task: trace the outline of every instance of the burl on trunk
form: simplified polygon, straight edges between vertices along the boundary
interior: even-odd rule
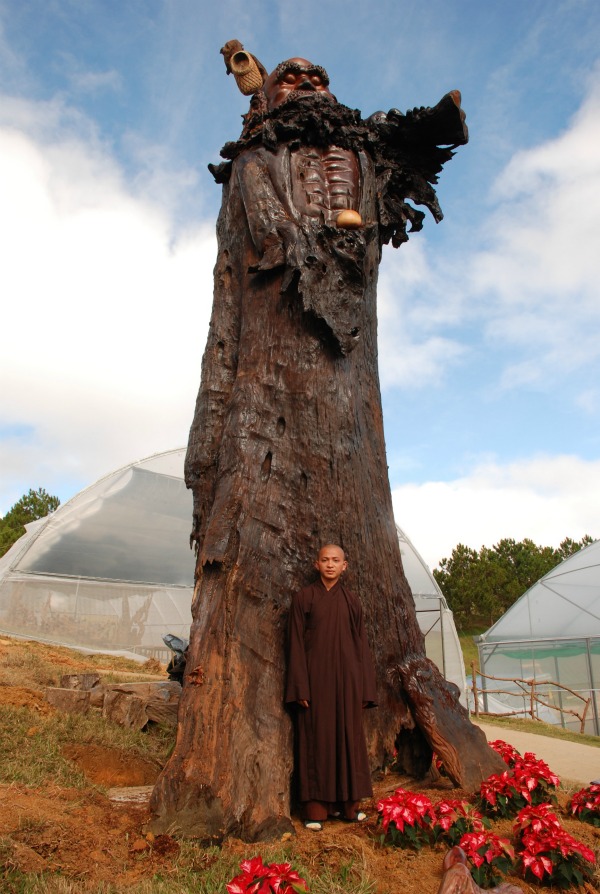
[[[366,733],[372,768],[384,766],[396,749],[406,772],[419,776],[427,772],[435,749],[455,783],[469,790],[504,765],[458,702],[456,690],[427,658],[401,561],[388,479],[377,365],[376,282],[383,243],[402,244],[410,230],[420,229],[424,215],[405,200],[427,206],[437,221],[442,217],[432,185],[455,146],[468,141],[458,91],[447,94],[437,106],[403,114],[394,109],[363,120],[359,113],[339,104],[329,91],[326,71],[300,58],[281,63],[253,96],[240,140],[224,147],[225,162],[210,170],[223,186],[212,316],[186,462],[186,480],[194,495],[193,539],[198,547],[190,648],[180,710],[176,747],[152,796],[153,828],[214,840],[233,834],[250,841],[273,838],[291,830],[293,752],[291,722],[283,706],[286,622],[291,593],[307,582],[318,545],[331,542],[341,545],[349,561],[347,584],[361,597],[377,676],[379,708],[368,713]]]

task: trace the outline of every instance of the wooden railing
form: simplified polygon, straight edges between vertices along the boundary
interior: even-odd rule
[[[472,676],[472,686],[475,716],[479,717],[481,713],[491,716],[512,716],[525,713],[535,720],[539,720],[536,709],[536,705],[542,705],[558,712],[562,715],[569,714],[580,720],[580,733],[585,732],[585,724],[592,697],[586,698],[579,693],[559,683],[550,680],[538,681],[534,679],[506,678],[485,674],[477,670],[475,662],[471,662]],[[516,684],[528,706],[514,711],[506,711],[501,715],[486,711],[481,711],[479,707],[479,694],[487,695],[504,694],[519,698],[519,693],[514,689],[480,689],[477,684],[477,675],[488,680]],[[545,701],[537,690],[542,687],[565,691],[583,703],[581,712]]]

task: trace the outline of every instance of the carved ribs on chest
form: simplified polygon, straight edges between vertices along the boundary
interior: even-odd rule
[[[305,216],[333,225],[340,211],[348,209],[358,210],[360,183],[358,162],[353,152],[336,147],[322,149],[311,147],[301,147],[291,155],[291,165],[293,199],[296,210]]]

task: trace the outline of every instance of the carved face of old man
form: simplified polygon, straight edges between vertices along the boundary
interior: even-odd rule
[[[267,98],[269,112],[273,110],[287,100],[316,93],[323,93],[332,96],[328,88],[329,80],[327,73],[321,66],[314,65],[307,60],[297,57],[288,60],[282,63],[269,75],[264,84],[263,88]]]

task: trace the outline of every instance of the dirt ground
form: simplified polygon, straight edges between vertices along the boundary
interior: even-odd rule
[[[167,835],[154,837],[144,835],[143,828],[148,816],[146,807],[118,803],[97,792],[83,792],[55,787],[41,791],[13,785],[0,787],[0,838],[12,842],[12,852],[3,854],[4,865],[28,873],[59,872],[65,877],[87,881],[91,887],[109,881],[121,890],[158,872],[165,876],[180,848],[179,842]],[[296,821],[297,835],[292,844],[292,851],[302,863],[318,874],[324,864],[334,870],[344,863],[364,865],[379,882],[379,891],[428,892],[435,894],[441,878],[441,863],[446,849],[425,849],[418,853],[379,847],[376,841],[375,803],[367,805],[369,821],[351,826],[334,820],[326,825],[321,833],[310,832]],[[69,753],[92,781],[106,785],[125,786],[150,784],[147,767],[132,764],[127,775],[123,755],[96,752],[90,756],[72,748]],[[243,859],[253,855],[253,847],[232,838],[225,843],[225,848]],[[377,798],[393,789],[399,781],[389,777],[378,787]],[[428,790],[418,787],[433,797],[443,796],[444,790]],[[203,870],[202,849],[198,848],[197,871]]]
[[[49,787],[43,791],[17,786],[2,786],[0,790],[0,839],[11,841],[11,852],[1,854],[5,868],[17,868],[26,873],[55,872],[65,877],[87,882],[91,890],[104,881],[124,891],[135,883],[159,873],[167,877],[180,850],[180,843],[169,835],[145,836],[143,830],[147,817],[147,807],[116,803],[99,793]],[[351,863],[367,868],[370,876],[378,880],[378,892],[402,892],[406,894],[435,894],[441,880],[441,866],[446,847],[425,848],[419,852],[381,847],[377,842],[376,810],[374,802],[366,806],[370,818],[363,824],[350,826],[340,822],[329,822],[321,833],[308,832],[299,822],[295,822],[297,835],[292,844],[293,855],[318,875],[326,864],[331,870]],[[105,755],[109,760],[97,774],[99,753],[91,757],[73,753],[74,757],[90,778],[117,785],[140,784],[140,778],[148,779],[144,766],[131,766],[131,777],[124,773],[123,755]],[[565,829],[599,853],[600,831],[582,823],[564,819]],[[223,847],[243,859],[253,855],[253,847],[231,838]],[[434,800],[450,795],[450,790],[442,784],[435,787],[411,786]],[[201,874],[212,857],[198,847],[193,868]],[[399,779],[389,777],[377,786],[376,797],[384,796],[399,783]],[[494,823],[494,832],[510,837],[510,822]],[[515,878],[506,879],[520,886],[526,894],[533,894],[535,888]],[[452,797],[462,794],[452,789]]]
[[[82,881],[90,891],[110,882],[119,892],[158,873],[167,879],[180,855],[182,844],[170,836],[143,834],[148,815],[147,805],[118,802],[93,786],[112,787],[151,786],[159,773],[156,765],[117,750],[64,743],[63,754],[80,768],[91,783],[89,789],[80,790],[50,785],[39,790],[20,785],[0,785],[0,870],[20,869],[24,873],[59,872],[64,878]],[[446,847],[426,848],[418,852],[382,847],[378,842],[376,802],[400,785],[428,795],[434,802],[444,797],[465,797],[469,794],[452,788],[445,778],[429,786],[390,774],[376,783],[374,800],[364,806],[369,817],[365,823],[350,825],[336,821],[328,822],[321,833],[307,831],[299,821],[295,821],[296,835],[287,842],[292,855],[317,875],[326,867],[334,870],[344,865],[363,866],[377,882],[377,894],[436,894],[442,875],[441,869]],[[31,710],[33,731],[37,718],[52,710],[44,701],[42,689],[0,683],[0,703],[24,706]],[[600,830],[562,815],[561,819],[568,832],[594,849],[600,857]],[[201,874],[215,857],[199,847],[186,855],[186,865]],[[242,860],[254,855],[259,849],[231,838],[222,847]],[[511,821],[493,824],[496,833],[510,838]],[[533,894],[534,888],[513,876],[506,880],[520,886],[526,894]],[[560,808],[565,809],[569,794],[560,794]],[[80,670],[90,670],[82,660]],[[80,662],[75,658],[68,671]]]

